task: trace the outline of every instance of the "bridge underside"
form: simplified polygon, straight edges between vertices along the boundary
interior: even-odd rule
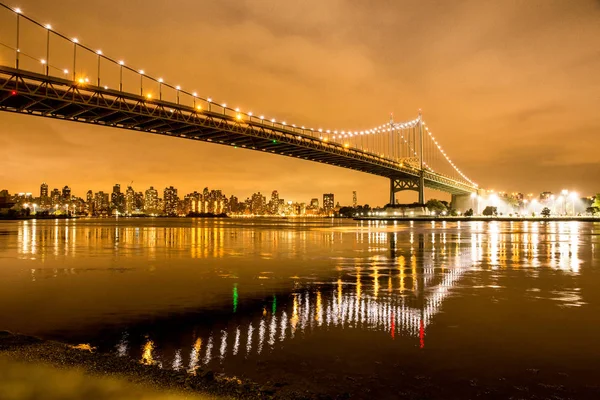
[[[158,100],[149,100],[140,96],[90,85],[74,85],[72,81],[0,66],[0,110],[138,131],[209,142],[283,155],[328,164],[390,178],[404,180],[419,179],[420,170],[367,152],[324,141],[319,138],[301,134],[292,128],[284,129],[272,126],[266,121],[242,120],[230,115],[197,110],[191,107]],[[424,183],[426,187],[454,194],[464,194],[476,192],[476,187],[429,171],[424,171]]]

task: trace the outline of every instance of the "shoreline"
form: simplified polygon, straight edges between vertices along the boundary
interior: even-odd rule
[[[444,217],[433,216],[415,217],[389,216],[382,217],[372,216],[370,217],[354,217],[353,220],[358,221],[398,221],[411,222],[415,221],[432,222],[440,221],[443,222],[491,222],[495,221],[508,222],[558,222],[562,221],[567,222],[600,222],[600,218],[596,217],[482,217],[452,217],[448,216]]]
[[[579,371],[525,363],[521,369],[501,372],[484,373],[462,368],[447,370],[439,370],[430,366],[433,361],[425,352],[423,361],[408,365],[400,363],[395,364],[402,386],[390,388],[370,384],[377,378],[377,373],[358,376],[351,374],[327,381],[321,389],[311,390],[303,382],[269,381],[263,386],[247,379],[230,376],[200,367],[193,373],[162,368],[158,365],[145,365],[131,358],[118,356],[116,352],[105,353],[97,352],[88,345],[72,345],[4,331],[0,331],[0,367],[9,381],[4,381],[0,377],[0,389],[27,386],[30,391],[49,393],[51,399],[79,399],[108,400],[114,398],[116,384],[123,395],[117,398],[124,400],[138,398],[138,394],[145,393],[144,399],[196,400],[245,399],[306,400],[368,398],[383,394],[388,398],[399,398],[407,400],[461,398],[516,398],[531,400],[543,398],[570,399],[597,399],[600,394],[600,386],[588,376],[581,382]],[[105,395],[96,390],[94,397],[80,397],[92,388],[108,388],[114,391]],[[72,383],[66,389],[69,395],[64,397],[65,387],[59,386],[65,379]],[[274,376],[268,375],[264,378],[278,379]],[[18,396],[7,399],[17,400],[22,398]]]
[[[93,378],[116,378],[159,394],[169,392],[208,397],[216,399],[225,398],[256,399],[273,398],[277,390],[277,386],[260,385],[249,380],[230,377],[207,369],[197,368],[194,373],[189,373],[185,370],[179,371],[164,369],[155,364],[145,365],[128,357],[121,357],[114,353],[100,353],[86,345],[73,346],[68,344],[14,333],[7,331],[0,331],[0,361],[18,366],[27,365],[47,367],[57,371],[65,370],[65,374],[71,370],[76,369]],[[296,400],[297,396],[276,397]]]

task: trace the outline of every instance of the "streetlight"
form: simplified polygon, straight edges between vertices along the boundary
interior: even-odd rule
[[[20,43],[20,28],[19,30],[20,24],[20,19],[21,9],[19,8],[15,8],[14,10],[16,14],[17,18],[16,31],[17,29],[16,48],[16,61],[15,59],[16,65],[16,69],[19,69],[19,63]]]
[[[46,24],[45,26],[47,30],[47,34],[46,53],[46,60],[49,60],[49,49],[50,39],[50,33],[52,29],[51,25],[50,24]],[[45,70],[46,75],[49,75],[49,61],[46,64],[46,72]]]
[[[145,72],[144,70],[140,70],[139,72],[140,76],[140,95],[143,96],[143,77]]]
[[[74,45],[73,52],[73,81],[77,80],[76,79],[76,52],[77,48],[78,40],[77,38],[73,38],[72,41]]]
[[[120,60],[122,61],[119,61],[120,71],[120,78],[119,89],[122,93],[123,89],[123,71],[124,61]]]
[[[579,195],[575,192],[571,192],[570,195],[572,203],[572,214],[575,215],[575,202],[578,196]]]
[[[97,50],[96,52],[98,57],[97,58],[97,86],[100,86],[100,62],[102,54],[102,52],[101,50]]]

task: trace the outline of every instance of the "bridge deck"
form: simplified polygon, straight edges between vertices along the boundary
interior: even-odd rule
[[[239,119],[235,116],[203,110],[199,111],[191,107],[91,85],[74,85],[73,81],[0,66],[0,110],[140,131],[214,143],[261,151],[319,162],[390,178],[419,177],[420,170],[371,153],[329,142],[298,132],[292,126],[287,129],[278,126],[272,126],[270,122],[257,119]],[[430,171],[425,171],[425,186],[454,194],[476,193],[477,187]]]

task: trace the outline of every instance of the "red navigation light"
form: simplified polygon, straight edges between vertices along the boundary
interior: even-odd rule
[[[18,93],[16,91],[12,91],[12,95],[16,95]]]

